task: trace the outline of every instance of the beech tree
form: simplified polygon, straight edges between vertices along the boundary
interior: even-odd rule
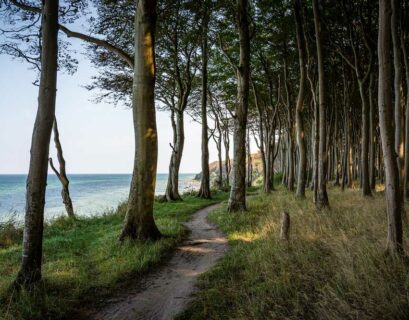
[[[240,46],[240,51],[239,64],[235,65],[226,51],[226,55],[236,72],[237,80],[237,104],[235,109],[234,122],[234,149],[233,178],[228,208],[229,211],[233,211],[246,210],[246,132],[249,92],[250,68],[250,40],[248,16],[249,15],[248,0],[236,0],[236,21],[239,32]]]
[[[155,103],[155,77],[156,73],[155,54],[156,1],[148,0],[138,0],[135,20],[135,40],[134,79],[132,103],[135,137],[135,151],[134,166],[124,226],[119,239],[123,240],[127,238],[144,240],[149,239],[158,239],[161,235],[154,221],[153,214],[153,206],[155,191],[157,159],[157,137]]]
[[[55,117],[56,88],[57,82],[58,54],[58,27],[59,1],[55,0],[43,0],[41,10],[41,72],[40,77],[37,114],[32,135],[29,171],[27,179],[26,204],[22,260],[20,269],[16,279],[16,284],[27,287],[41,279],[43,227],[45,195],[47,179],[49,148],[53,124]]]
[[[378,48],[378,56],[379,74],[378,91],[379,119],[385,170],[385,181],[388,225],[387,248],[389,252],[394,253],[402,252],[402,208],[399,179],[398,164],[396,160],[396,154],[394,142],[393,117],[393,107],[391,86],[392,80],[392,69],[390,56],[391,42],[391,18],[392,12],[391,1],[385,0],[379,0],[379,25]]]

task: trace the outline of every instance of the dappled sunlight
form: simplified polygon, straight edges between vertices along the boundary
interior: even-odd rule
[[[375,187],[375,191],[378,192],[384,192],[385,190],[385,185],[383,184],[377,184]]]
[[[261,235],[260,233],[256,234],[251,232],[234,232],[229,236],[229,240],[233,241],[237,241],[250,242],[260,239]]]

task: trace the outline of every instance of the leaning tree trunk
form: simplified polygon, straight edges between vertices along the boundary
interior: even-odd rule
[[[250,41],[248,17],[248,0],[236,0],[237,16],[237,23],[239,31],[240,45],[240,54],[239,65],[236,71],[237,75],[237,84],[238,92],[237,103],[234,122],[234,159],[233,178],[228,207],[228,210],[234,212],[246,209],[246,132],[249,92],[250,58]]]
[[[202,167],[201,184],[198,196],[207,199],[211,198],[210,187],[209,157],[208,140],[207,109],[207,88],[208,76],[207,72],[208,58],[208,14],[207,1],[203,1],[203,7],[204,11],[202,31],[202,96],[201,107],[202,129],[202,139],[201,146],[202,152],[201,165]]]
[[[69,180],[66,174],[66,168],[65,161],[61,144],[59,137],[59,132],[57,123],[57,119],[55,117],[53,128],[54,137],[54,141],[57,152],[57,156],[59,163],[59,171],[55,168],[53,163],[52,158],[49,158],[50,165],[52,169],[56,175],[62,185],[62,189],[61,193],[64,205],[65,205],[66,211],[69,217],[74,218],[75,216],[69,190]]]
[[[169,201],[178,201],[182,200],[182,199],[179,193],[179,172],[182,156],[184,145],[185,136],[184,133],[184,116],[183,111],[179,111],[180,109],[175,111],[176,117],[176,121],[174,126],[174,144],[170,147],[172,147],[172,152],[171,159],[169,167],[169,173],[167,186],[165,194],[165,198]]]
[[[320,17],[320,13],[318,7],[318,0],[313,0],[314,22],[315,26],[316,42],[317,52],[319,91],[319,136],[318,169],[318,178],[317,197],[316,206],[320,209],[329,206],[328,195],[327,196],[325,173],[327,152],[326,151],[326,126],[325,93],[325,86],[324,65],[322,49],[322,34]]]
[[[155,223],[153,216],[153,205],[154,201],[158,150],[155,107],[155,76],[156,72],[155,59],[155,36],[156,14],[156,0],[138,0],[135,21],[135,54],[133,94],[133,116],[135,140],[135,150],[134,167],[125,221],[120,237],[121,242],[127,238],[143,240],[150,239],[158,239],[161,235]]]
[[[23,242],[23,251],[20,269],[16,279],[16,285],[27,287],[41,279],[42,253],[44,209],[48,167],[49,147],[55,114],[56,89],[57,77],[58,43],[58,20],[59,0],[44,0],[42,6],[41,29],[41,71],[37,113],[33,131],[31,146],[29,171],[27,180],[26,201],[26,209]]]
[[[305,91],[306,74],[305,61],[305,46],[302,13],[302,0],[296,0],[294,3],[294,8],[297,36],[297,41],[299,57],[300,73],[300,82],[296,108],[296,128],[297,142],[299,153],[299,159],[297,183],[296,196],[299,197],[305,197],[306,177],[306,170],[307,160],[304,129],[303,118],[303,110]]]
[[[402,216],[402,208],[398,167],[396,159],[396,154],[394,146],[393,110],[391,84],[392,84],[392,75],[390,54],[391,20],[391,4],[389,0],[379,0],[379,24],[378,47],[379,70],[378,93],[379,119],[386,179],[385,183],[387,208],[388,225],[387,250],[391,253],[399,253],[403,251],[403,246]]]

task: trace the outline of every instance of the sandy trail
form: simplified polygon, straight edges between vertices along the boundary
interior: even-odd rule
[[[207,222],[208,213],[220,205],[213,205],[196,212],[185,225],[190,231],[188,238],[176,249],[174,253],[166,263],[137,283],[137,287],[122,293],[109,300],[104,308],[98,311],[92,318],[97,320],[106,319],[145,319],[166,320],[171,319],[186,307],[195,289],[195,282],[200,275],[210,269],[228,250],[227,238],[213,226]]]

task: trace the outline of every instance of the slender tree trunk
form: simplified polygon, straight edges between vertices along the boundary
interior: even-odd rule
[[[174,129],[174,134],[177,133],[174,137],[174,143],[172,147],[172,154],[169,167],[169,173],[167,186],[165,194],[166,201],[178,201],[182,200],[182,199],[179,193],[179,171],[183,152],[185,136],[184,133],[184,115],[183,111],[178,111],[181,109],[177,109],[174,114],[176,119],[174,124],[172,125]]]
[[[27,287],[41,279],[42,253],[44,209],[47,180],[49,149],[52,128],[55,117],[56,86],[57,80],[58,40],[58,20],[59,0],[44,0],[42,5],[41,28],[41,36],[42,40],[41,49],[41,71],[37,113],[33,131],[31,146],[29,171],[27,180],[26,201],[26,209],[23,242],[23,251],[20,269],[15,282],[17,286],[22,286]]]
[[[250,138],[249,129],[248,127],[247,132],[246,146],[247,152],[247,187],[249,187],[249,189],[252,185],[252,161],[250,145]]]
[[[318,6],[318,0],[313,0],[313,6],[317,53],[319,88],[319,136],[318,169],[318,185],[316,206],[320,209],[329,206],[329,204],[326,186],[325,172],[327,155],[326,148],[326,116],[325,93],[324,61],[322,50],[322,42],[320,14]]]
[[[376,140],[375,131],[375,111],[374,100],[372,96],[374,83],[373,74],[370,75],[370,80],[368,92],[369,100],[369,136],[370,140],[369,145],[369,181],[371,190],[375,189],[376,180],[375,173],[375,144]]]
[[[391,20],[391,2],[388,0],[379,0],[379,26],[378,47],[379,71],[378,92],[379,118],[386,179],[385,187],[386,189],[385,196],[386,194],[388,225],[387,248],[390,253],[403,252],[403,246],[402,216],[402,208],[399,178],[399,173],[396,158],[396,154],[394,146],[393,117],[393,108],[391,87],[392,81],[392,75],[390,54]]]
[[[294,8],[297,36],[297,41],[299,58],[300,76],[300,81],[296,107],[296,130],[297,142],[299,153],[299,161],[297,179],[297,185],[296,196],[305,198],[306,176],[307,155],[306,153],[305,136],[303,118],[303,113],[306,81],[305,44],[304,29],[302,16],[303,4],[302,0],[294,0]]]
[[[53,163],[52,158],[49,158],[50,165],[52,169],[56,175],[62,185],[62,189],[61,193],[64,205],[67,213],[69,217],[75,217],[75,216],[69,190],[69,180],[66,174],[66,168],[65,161],[61,144],[59,137],[59,132],[57,123],[57,119],[55,118],[53,127],[54,139],[55,144],[57,152],[57,156],[59,163],[59,171],[54,167]]]
[[[229,128],[227,127],[224,129],[223,138],[225,153],[225,164],[224,162],[225,168],[225,174],[226,178],[225,181],[226,187],[229,187],[230,185],[230,174],[231,168],[230,157],[229,152],[230,154],[230,143]]]
[[[201,108],[202,130],[202,143],[201,147],[202,151],[201,165],[202,165],[201,185],[199,191],[199,197],[207,199],[211,199],[210,184],[209,159],[208,138],[207,111],[207,96],[208,76],[207,72],[208,58],[208,14],[207,1],[203,1],[203,6],[204,14],[203,18],[202,35],[202,87]]]
[[[125,221],[119,240],[123,242],[126,238],[143,240],[150,239],[158,239],[161,235],[155,223],[153,216],[153,205],[154,201],[158,150],[155,107],[155,76],[156,72],[155,59],[155,37],[156,15],[156,0],[138,0],[135,21],[135,53],[133,95],[132,103],[135,140],[135,151],[134,166]]]
[[[406,201],[409,200],[409,58],[406,45],[404,41],[401,41],[402,50],[405,68],[406,84],[407,87],[406,92],[406,104],[405,111],[406,115],[405,122],[405,145],[404,152],[405,150],[404,165],[404,198]]]
[[[391,0],[392,7],[391,28],[393,48],[394,74],[394,104],[395,126],[395,151],[398,156],[397,160],[398,162],[399,177],[401,182],[403,181],[404,155],[404,149],[403,151],[404,143],[403,138],[404,132],[403,128],[404,124],[403,119],[403,109],[401,89],[402,81],[402,63],[401,48],[399,32],[399,16],[401,8],[398,0]]]
[[[371,196],[371,190],[369,180],[369,156],[368,158],[369,152],[369,119],[368,98],[364,88],[364,83],[359,82],[359,91],[361,96],[362,104],[362,130],[361,153],[361,184],[362,192],[363,196]]]
[[[235,117],[234,136],[234,158],[233,181],[228,206],[228,210],[234,212],[246,209],[246,185],[245,181],[246,175],[246,149],[245,147],[249,91],[250,61],[250,50],[248,14],[248,0],[236,0],[237,14],[237,22],[239,31],[240,45],[240,61],[237,69],[238,95]]]

